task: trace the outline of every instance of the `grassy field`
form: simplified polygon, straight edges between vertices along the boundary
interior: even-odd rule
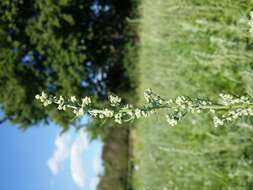
[[[141,16],[139,33],[140,39],[139,59],[138,66],[139,77],[138,96],[142,96],[144,90],[149,87],[164,97],[174,97],[178,95],[185,95],[197,97],[209,97],[215,100],[220,92],[224,92],[241,95],[246,94],[253,85],[253,38],[248,31],[247,21],[250,11],[253,7],[253,2],[248,0],[141,0],[140,11]],[[150,119],[138,121],[136,129],[132,131],[134,163],[133,186],[135,190],[194,190],[253,189],[253,134],[252,121],[244,120],[219,128],[214,128],[210,119],[207,115],[195,116],[189,116],[176,127],[169,127],[164,118],[157,114]]]

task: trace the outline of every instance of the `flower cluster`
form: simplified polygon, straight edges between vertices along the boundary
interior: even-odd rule
[[[121,102],[121,98],[117,96],[110,95],[109,98],[109,100],[112,106],[116,106],[120,104]]]
[[[231,95],[227,94],[220,94],[221,101],[224,106],[227,106],[223,109],[227,108],[227,111],[224,113],[219,115],[219,116],[220,117],[216,116],[213,118],[214,124],[216,127],[224,125],[226,122],[230,122],[246,116],[253,116],[253,109],[252,104],[248,97],[243,96],[239,97],[235,97]]]
[[[198,99],[194,99],[184,96],[179,96],[175,98],[175,100],[170,99],[169,101],[166,101],[167,105],[170,109],[170,113],[166,115],[167,120],[169,124],[169,125],[174,126],[188,113],[200,113],[207,110],[211,112],[213,112],[212,107],[210,107],[212,104],[212,102],[205,100]]]
[[[228,105],[243,104],[250,104],[249,98],[245,96],[237,97],[235,97],[229,94],[222,94],[218,95],[220,96],[222,104],[228,106]]]
[[[76,116],[80,116],[84,115],[85,111],[85,107],[86,107],[91,104],[91,98],[89,97],[82,98],[80,102],[79,101],[75,96],[72,96],[68,99],[64,98],[63,96],[59,96],[59,97],[49,95],[44,92],[40,93],[42,94],[38,94],[34,97],[38,100],[45,106],[49,106],[51,104],[56,104],[58,110],[63,110],[64,112],[67,108],[72,109],[72,111]]]
[[[253,102],[246,96],[237,97],[227,94],[220,94],[220,99],[217,103],[204,99],[196,99],[184,96],[179,96],[174,99],[169,99],[167,100],[154,93],[151,89],[147,89],[144,93],[144,97],[146,101],[143,106],[135,107],[130,104],[123,104],[121,97],[110,95],[108,98],[109,103],[107,108],[99,108],[94,106],[90,97],[85,97],[80,100],[74,96],[68,98],[52,96],[42,92],[41,95],[36,95],[35,98],[37,99],[45,106],[56,104],[59,110],[64,110],[69,109],[78,117],[87,114],[94,118],[103,119],[112,119],[119,124],[141,118],[145,118],[160,110],[167,110],[166,118],[170,126],[175,126],[185,115],[189,114],[210,113],[213,118],[214,126],[221,126],[228,122],[230,122],[246,116],[253,116]]]
[[[45,107],[51,104],[52,104],[52,103],[51,99],[48,99],[48,96],[43,90],[40,96],[38,93],[35,97],[36,99],[41,101]]]

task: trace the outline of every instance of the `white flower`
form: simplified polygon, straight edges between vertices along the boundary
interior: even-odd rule
[[[214,126],[216,127],[224,125],[224,121],[216,116],[213,117]]]
[[[172,98],[171,100],[170,98],[169,100],[165,102],[168,104],[172,104],[173,102]]]
[[[77,100],[75,96],[71,96],[70,101],[74,103],[75,101],[76,103],[76,99]]]
[[[46,99],[47,99],[47,94],[43,91],[42,90],[41,98]]]
[[[109,98],[109,100],[112,106],[116,106],[117,105],[121,102],[121,98],[117,96],[110,95]]]
[[[61,110],[65,111],[66,110],[66,106],[61,104],[59,105],[58,106],[58,110]]]
[[[73,112],[77,117],[84,115],[84,111],[83,108],[78,108],[80,109],[74,109]]]
[[[122,113],[119,113],[115,114],[114,118],[115,116],[115,119],[114,121],[117,123],[122,124]]]
[[[91,104],[91,98],[86,96],[87,97],[82,98],[82,107],[84,107],[90,104]]]
[[[141,117],[142,115],[141,114],[141,110],[137,108],[135,111],[135,115],[137,119]]]
[[[169,115],[165,116],[167,117],[167,122],[168,122],[170,126],[173,126],[177,125],[178,121],[179,120],[175,120],[177,119],[170,117]]]
[[[40,99],[40,95],[38,94],[36,94],[35,98],[38,99]]]
[[[103,113],[105,117],[110,117],[108,118],[113,117],[114,112],[112,110],[106,109],[105,109]]]
[[[144,97],[147,102],[149,103],[151,98],[152,91],[149,87],[149,89],[146,89],[144,93]]]
[[[183,96],[178,96],[175,101],[175,103],[179,106],[184,109],[185,107],[186,109],[186,105],[185,105],[187,102],[186,98]]]
[[[145,117],[146,119],[148,116],[148,112],[142,111],[141,110],[141,115]]]

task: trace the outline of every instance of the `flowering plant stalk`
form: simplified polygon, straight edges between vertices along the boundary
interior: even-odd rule
[[[151,89],[147,89],[144,93],[145,102],[141,107],[136,107],[130,104],[123,104],[121,98],[117,96],[111,95],[108,98],[109,105],[105,108],[100,108],[94,105],[90,97],[86,97],[78,99],[74,96],[65,99],[63,96],[58,97],[47,94],[43,92],[35,97],[37,99],[45,106],[55,104],[59,110],[71,110],[77,118],[86,114],[93,118],[104,119],[111,119],[120,124],[142,118],[146,118],[155,113],[161,110],[165,110],[167,112],[165,116],[170,126],[175,126],[184,117],[189,113],[193,114],[208,113],[212,115],[213,122],[215,127],[222,126],[226,123],[234,121],[243,117],[253,117],[253,102],[250,98],[243,96],[238,97],[228,94],[220,94],[218,102],[196,98],[192,98],[185,96],[179,96],[174,99],[165,99],[154,93]]]

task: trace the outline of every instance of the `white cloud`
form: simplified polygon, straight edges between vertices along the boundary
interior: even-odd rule
[[[95,155],[94,155],[92,163],[93,169],[95,173],[96,174],[98,175],[103,173],[104,168],[103,167],[103,162],[101,156],[101,154],[97,154]]]
[[[61,166],[61,162],[67,159],[69,155],[68,137],[67,134],[61,134],[63,135],[59,135],[56,137],[55,144],[56,148],[54,152],[52,157],[48,160],[47,164],[53,174],[56,175],[58,174]]]
[[[94,155],[92,163],[93,168],[95,175],[95,177],[93,177],[89,185],[91,190],[96,190],[97,186],[99,183],[100,178],[99,175],[103,175],[104,170],[103,163],[101,156],[101,154],[97,154],[95,155]]]
[[[98,149],[92,157],[92,165],[94,176],[86,185],[86,172],[90,172],[85,170],[84,165],[84,154],[88,150],[89,146],[89,139],[87,133],[84,131],[80,131],[75,139],[71,143],[70,138],[70,134],[64,134],[60,136],[58,135],[55,140],[55,145],[56,147],[52,156],[47,163],[51,171],[54,175],[58,175],[62,167],[63,161],[68,160],[70,161],[70,168],[71,176],[73,181],[79,188],[84,189],[87,184],[91,189],[91,190],[95,190],[98,184],[100,179],[100,175],[102,175],[104,171],[103,164],[101,156],[102,152],[101,153],[102,149]],[[71,134],[71,140],[73,137]]]
[[[100,178],[97,176],[95,177],[93,177],[90,183],[90,190],[96,190],[97,186],[99,183]]]
[[[73,180],[80,188],[84,188],[85,184],[85,176],[84,169],[83,156],[83,152],[87,149],[89,141],[88,138],[87,134],[84,132],[80,132],[79,136],[78,137],[74,142],[71,147],[70,158],[70,163],[71,173]]]

